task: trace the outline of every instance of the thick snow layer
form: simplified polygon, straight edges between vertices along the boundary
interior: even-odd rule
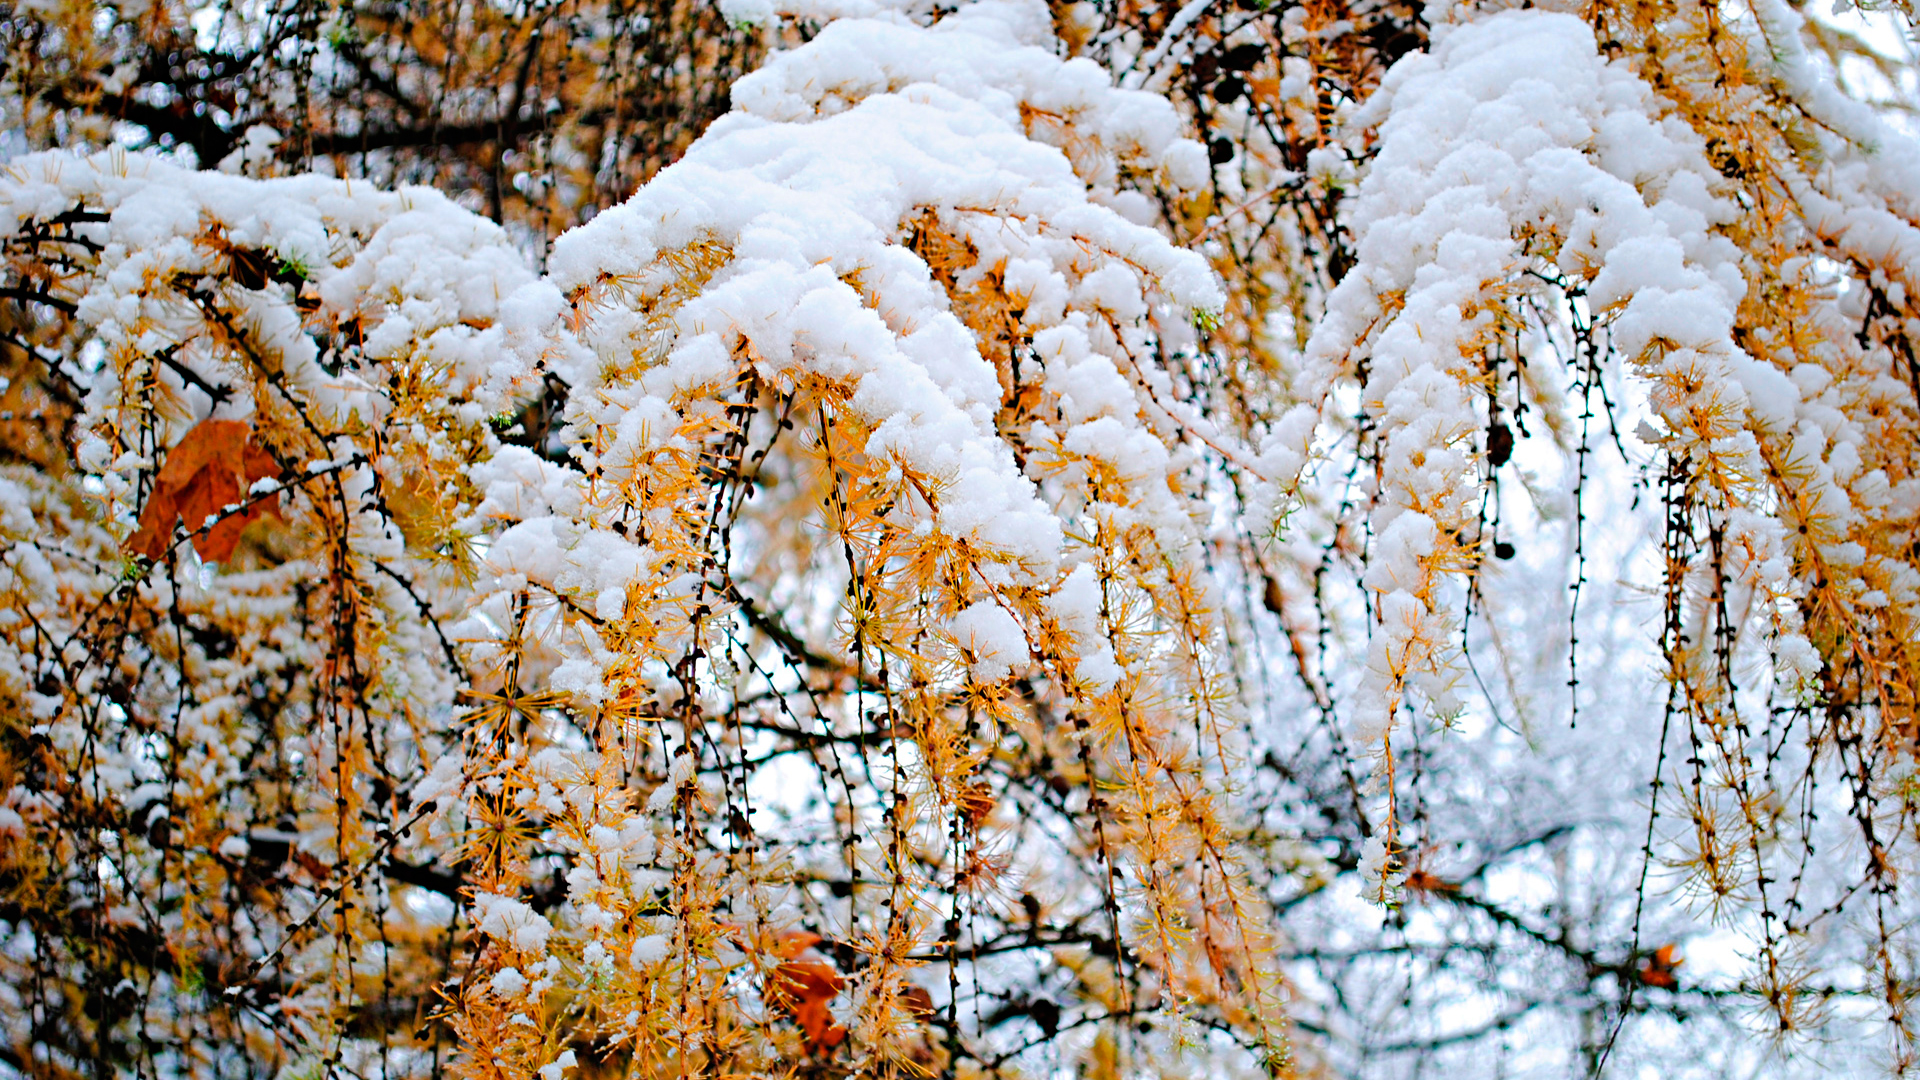
[[[1781,373],[1748,357],[1732,339],[1735,313],[1746,289],[1735,247],[1714,231],[1735,217],[1693,131],[1664,112],[1653,92],[1626,68],[1602,60],[1589,27],[1569,14],[1511,10],[1444,28],[1431,51],[1399,61],[1353,123],[1378,126],[1379,150],[1345,211],[1359,262],[1333,293],[1308,345],[1307,401],[1324,400],[1336,380],[1364,370],[1363,404],[1379,430],[1380,485],[1370,522],[1375,538],[1365,585],[1374,596],[1375,632],[1356,710],[1359,737],[1386,761],[1393,718],[1411,691],[1442,715],[1453,709],[1452,685],[1461,675],[1453,614],[1477,521],[1482,484],[1476,436],[1486,421],[1481,352],[1505,327],[1501,296],[1532,287],[1523,275],[1536,268],[1584,289],[1587,308],[1609,327],[1613,347],[1646,380],[1672,452],[1694,455],[1724,486],[1761,473],[1754,430],[1785,430],[1800,403],[1797,389]],[[1299,467],[1311,418],[1299,413],[1283,421],[1266,450],[1275,464]]]
[[[1052,435],[1071,453],[1108,462],[1172,523],[1185,523],[1168,496],[1166,447],[1143,424],[1139,391],[1121,374],[1151,335],[1182,337],[1195,314],[1219,309],[1223,295],[1204,260],[1108,205],[1128,206],[1115,186],[1125,174],[1194,183],[1200,147],[1179,137],[1180,122],[1164,97],[1115,89],[1098,65],[1054,54],[1044,6],[1022,2],[972,4],[929,28],[885,19],[843,19],[735,86],[733,111],[629,201],[557,240],[549,263],[553,283],[589,316],[579,331],[600,362],[577,367],[572,431],[605,433],[584,465],[615,485],[627,482],[651,455],[675,450],[674,432],[737,376],[743,354],[760,380],[782,390],[821,380],[849,388],[845,404],[870,431],[863,453],[939,481],[942,494],[926,525],[1002,557],[1045,588],[1058,576],[1063,531],[994,424],[1004,393],[1000,378],[925,261],[902,242],[925,214],[963,241],[975,256],[961,286],[992,270],[1016,297],[1068,426]],[[649,555],[608,531],[588,531],[534,462],[485,464],[474,475],[489,494],[483,513],[514,522],[493,546],[494,563],[508,573],[575,591],[600,617],[617,617],[624,586],[644,575]],[[715,263],[694,293],[674,296],[675,280],[696,252]],[[1005,677],[1006,664],[982,659],[979,671]]]

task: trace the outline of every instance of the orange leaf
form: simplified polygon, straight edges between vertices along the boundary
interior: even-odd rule
[[[824,940],[820,935],[805,930],[784,932],[778,935],[775,946],[771,951],[782,960],[793,960],[799,957],[803,952]]]
[[[169,548],[175,520],[184,520],[200,557],[207,562],[226,562],[246,525],[266,514],[277,514],[273,500],[263,500],[240,511],[225,515],[225,506],[244,503],[252,483],[281,471],[269,452],[252,440],[252,429],[245,421],[209,420],[197,424],[172,448],[155,476],[154,488],[142,510],[137,530],[127,543],[127,550],[155,562]],[[200,533],[209,517],[218,517],[215,523]]]
[[[1405,886],[1409,892],[1418,894],[1447,895],[1460,893],[1460,885],[1444,879],[1421,869],[1415,868],[1406,875]]]
[[[977,828],[993,810],[996,804],[996,800],[989,785],[984,782],[973,782],[963,786],[957,798],[958,809],[970,828]]]
[[[1639,974],[1641,982],[1646,985],[1671,990],[1677,988],[1678,982],[1676,969],[1684,963],[1684,959],[1678,955],[1676,945],[1672,943],[1659,947],[1652,955],[1642,962]]]
[[[847,1030],[834,1023],[828,1004],[844,985],[844,978],[828,964],[820,961],[796,961],[784,962],[776,968],[767,993],[768,1001],[777,1008],[790,1014],[807,1034],[808,1050],[813,1051],[836,1046],[846,1038]]]
[[[900,1004],[909,1014],[917,1019],[925,1020],[934,1016],[936,1011],[933,999],[929,991],[919,985],[909,985],[899,991]]]

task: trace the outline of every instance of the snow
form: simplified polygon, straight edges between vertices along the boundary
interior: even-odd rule
[[[521,953],[538,954],[544,951],[553,930],[551,924],[525,904],[512,898],[484,892],[474,895],[473,906],[480,931]]]
[[[1018,622],[1009,613],[984,599],[961,611],[952,620],[952,632],[958,647],[971,658],[974,677],[981,682],[996,682],[1008,677],[1014,664],[1024,661],[1027,650],[1026,638]]]
[[[101,247],[98,265],[72,279],[78,319],[104,359],[86,373],[76,455],[100,514],[83,518],[31,484],[0,477],[0,535],[60,530],[99,564],[77,579],[90,600],[110,595],[142,483],[191,424],[212,416],[278,425],[301,450],[284,488],[291,517],[320,521],[307,481],[334,480],[350,557],[420,584],[420,599],[367,572],[382,680],[370,696],[398,741],[455,705],[421,606],[439,616],[476,671],[520,648],[518,674],[594,716],[679,689],[667,666],[701,644],[700,693],[718,695],[734,676],[710,634],[729,619],[698,496],[649,486],[697,470],[740,385],[817,408],[821,440],[844,439],[902,492],[886,527],[955,556],[961,582],[913,612],[916,656],[979,694],[1037,671],[1077,707],[1140,685],[1202,699],[1217,627],[1202,537],[1213,509],[1188,493],[1206,469],[1232,467],[1275,521],[1298,493],[1334,411],[1356,391],[1380,467],[1364,524],[1367,639],[1347,731],[1374,756],[1376,793],[1408,712],[1458,718],[1466,579],[1483,554],[1487,344],[1515,327],[1507,299],[1553,276],[1574,289],[1648,411],[1624,424],[1668,459],[1687,463],[1725,542],[1728,596],[1790,684],[1817,677],[1823,663],[1784,601],[1810,587],[1810,559],[1853,614],[1908,626],[1920,611],[1920,575],[1867,531],[1920,513],[1920,484],[1885,459],[1858,403],[1872,379],[1847,369],[1858,295],[1808,316],[1829,339],[1773,347],[1735,334],[1750,275],[1730,237],[1743,212],[1694,131],[1629,67],[1604,60],[1585,21],[1549,11],[1451,12],[1342,125],[1353,144],[1378,136],[1369,162],[1321,146],[1305,162],[1314,184],[1351,191],[1341,212],[1359,262],[1331,294],[1308,343],[1295,404],[1246,444],[1183,396],[1159,357],[1184,354],[1226,298],[1204,259],[1166,239],[1144,186],[1196,192],[1210,180],[1206,156],[1167,100],[1059,53],[1043,3],[980,0],[937,20],[914,5],[726,0],[725,16],[748,23],[796,14],[828,25],[733,87],[733,110],[633,198],[558,240],[541,277],[496,227],[430,191],[186,172],[150,156],[41,154],[12,160],[0,185],[0,228],[90,205],[109,216],[76,229]],[[514,743],[506,752],[532,778],[515,805],[552,829],[570,867],[567,911],[551,918],[506,895],[474,897],[478,927],[519,956],[487,984],[507,998],[549,985],[569,949],[592,967],[662,965],[674,939],[631,916],[683,869],[653,867],[675,844],[652,830],[701,779],[699,758],[682,752],[637,807],[595,751]],[[1797,43],[1798,14],[1771,0],[1756,5],[1768,64],[1824,132],[1828,166],[1785,179],[1815,238],[1865,266],[1894,303],[1920,292],[1920,152],[1874,115],[1830,90]],[[267,574],[142,583],[144,604],[198,604],[236,618],[283,622],[288,596],[327,568],[298,561]],[[1037,396],[1012,428],[1011,375],[967,321],[969,290],[1000,291],[1033,347],[1018,359]],[[1188,658],[1130,646],[1121,609],[1155,587],[1198,605]],[[485,779],[449,739],[428,739],[411,760],[414,803],[441,802],[437,826]],[[447,512],[445,550],[476,553],[451,574],[376,506],[422,475],[444,484],[417,497]],[[168,792],[138,750],[109,748],[98,771],[144,821],[163,818]],[[567,386],[567,409],[544,446],[504,445],[494,433],[551,377]],[[230,696],[184,710],[208,748],[179,771],[213,782],[239,766],[220,727]],[[74,606],[42,552],[11,549],[0,575],[45,611]],[[19,661],[1,675],[61,749],[87,738]],[[183,295],[210,290],[259,355],[239,357]],[[1393,898],[1392,836],[1373,833],[1363,853],[1369,898]],[[1141,87],[1173,56],[1178,27],[1207,11],[1191,3],[1133,67]],[[1087,536],[1113,528],[1145,554],[1136,572]],[[256,128],[222,168],[243,173],[278,136]],[[972,260],[953,267],[914,246],[923,226]],[[1312,65],[1287,57],[1282,94],[1310,98]],[[318,655],[311,642],[274,639],[271,659],[297,666]],[[270,280],[240,283],[231,251],[260,252]],[[320,770],[340,766],[317,737],[300,748]],[[1171,738],[1140,755],[1175,760],[1192,748]],[[1767,487],[1769,469],[1792,475],[1794,500]],[[128,388],[148,385],[164,400],[147,412]],[[1566,513],[1564,496],[1544,492],[1541,513]],[[229,835],[216,850],[237,860],[248,843]],[[10,803],[0,833],[30,826]],[[218,401],[201,384],[241,385]]]
[[[655,967],[664,962],[670,953],[671,941],[666,935],[654,934],[637,938],[633,945],[630,958],[633,967],[642,970]]]
[[[1757,446],[1740,422],[1776,429],[1787,425],[1800,401],[1791,380],[1749,358],[1732,339],[1735,311],[1746,290],[1735,250],[1711,228],[1734,218],[1695,134],[1662,112],[1652,92],[1629,70],[1601,59],[1588,26],[1570,15],[1510,10],[1446,26],[1431,51],[1397,62],[1353,125],[1378,125],[1379,149],[1344,212],[1360,261],[1333,292],[1308,344],[1307,400],[1326,400],[1336,382],[1367,363],[1362,402],[1378,425],[1382,473],[1370,523],[1376,539],[1364,585],[1375,595],[1376,627],[1353,725],[1383,768],[1396,716],[1411,690],[1440,716],[1455,708],[1451,689],[1461,676],[1456,625],[1460,538],[1474,535],[1483,482],[1473,441],[1485,411],[1477,381],[1481,345],[1500,317],[1497,297],[1534,258],[1586,288],[1589,307],[1610,320],[1612,345],[1654,386],[1653,399],[1680,453],[1697,444],[1723,461],[1726,473],[1757,474]],[[1277,428],[1262,452],[1274,466],[1303,467],[1306,420],[1296,412]]]

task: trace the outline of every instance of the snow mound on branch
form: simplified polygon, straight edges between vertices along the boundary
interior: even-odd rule
[[[11,234],[66,229],[91,252],[85,266],[56,287],[104,362],[69,374],[83,391],[77,460],[103,483],[107,520],[125,524],[137,517],[140,481],[195,424],[210,419],[294,424],[282,447],[304,475],[338,472],[352,497],[379,491],[381,481],[402,482],[399,460],[412,453],[436,460],[486,458],[496,445],[483,421],[515,407],[543,365],[563,366],[577,345],[554,331],[565,298],[535,274],[501,229],[427,188],[391,190],[314,176],[267,180],[187,170],[152,156],[109,151],[86,156],[51,151],[17,159],[0,172],[0,228]],[[392,523],[369,511],[359,526],[370,553],[397,558],[403,545]],[[400,401],[395,393],[402,369],[431,372]],[[151,403],[127,391],[150,379],[164,405],[149,419]],[[369,437],[369,427],[392,422],[396,429]],[[137,431],[154,422],[152,443]]]
[[[869,98],[921,85],[948,90],[995,114],[1010,130],[1020,131],[1030,118],[1043,115],[1056,121],[1030,131],[1031,136],[1073,153],[1065,134],[1093,135],[1110,153],[1110,161],[1089,170],[1090,159],[1076,161],[1089,185],[1111,187],[1117,167],[1134,167],[1150,173],[1164,165],[1178,187],[1191,188],[1206,179],[1199,145],[1182,139],[1183,122],[1167,100],[1158,94],[1115,89],[1107,70],[1085,57],[1062,61],[1045,44],[1051,35],[1046,8],[1017,2],[968,5],[930,29],[872,20],[842,21],[830,25],[804,49],[780,55],[733,86],[732,99],[737,112],[779,122],[804,122],[834,116]]]
[[[602,364],[577,376],[572,430],[611,434],[581,465],[618,484],[653,454],[677,449],[675,433],[698,406],[732,383],[745,360],[759,380],[782,390],[823,382],[849,387],[846,405],[871,431],[863,453],[940,480],[943,494],[926,525],[1007,557],[1034,580],[1056,577],[1062,528],[994,426],[1004,388],[927,262],[906,243],[919,223],[951,230],[976,258],[961,285],[1000,273],[1047,357],[1049,379],[1070,380],[1087,422],[1115,410],[1138,426],[1131,388],[1115,373],[1116,360],[1154,336],[1179,338],[1196,312],[1216,311],[1224,299],[1205,261],[1105,204],[1124,204],[1116,185],[1129,175],[1176,174],[1192,183],[1204,151],[1178,136],[1178,119],[1164,98],[1116,89],[1095,64],[1060,60],[1050,49],[1043,5],[980,2],[930,28],[883,20],[843,20],[736,86],[734,110],[629,201],[557,240],[549,263],[553,282],[586,314],[581,334]],[[659,562],[598,522],[526,519],[510,527],[494,549],[511,571],[552,585],[564,577],[591,606],[609,615],[639,566]],[[500,488],[493,468],[482,481],[494,507],[543,501]],[[1096,446],[1097,453],[1143,458],[1124,438]]]
[[[1756,0],[1750,54],[1769,64],[1785,89],[1806,114],[1839,138],[1825,138],[1827,156],[1817,178],[1785,172],[1792,196],[1815,233],[1857,263],[1875,268],[1895,281],[1908,296],[1920,295],[1920,140],[1892,125],[1872,107],[1847,97],[1807,52],[1804,38],[1805,16],[1779,0]]]
[[[0,229],[16,234],[25,223],[52,221],[77,206],[95,207],[107,220],[76,222],[73,232],[100,246],[99,261],[77,302],[77,315],[109,353],[123,347],[135,353],[175,346],[157,376],[193,406],[174,434],[209,416],[245,420],[253,406],[247,394],[217,403],[181,372],[217,386],[233,379],[229,360],[207,342],[205,310],[220,309],[249,331],[249,344],[329,427],[383,410],[354,376],[328,372],[291,296],[309,282],[321,304],[316,318],[358,322],[364,338],[345,361],[381,361],[424,349],[451,374],[446,397],[497,412],[513,399],[552,343],[545,334],[564,304],[557,291],[536,277],[499,227],[459,207],[435,190],[411,187],[392,192],[312,175],[264,181],[186,170],[152,156],[109,151],[83,157],[53,151],[17,159],[0,176]],[[110,365],[93,372],[86,426],[118,400],[123,373]]]
[[[1380,487],[1369,524],[1378,540],[1364,585],[1373,593],[1377,623],[1356,707],[1358,735],[1385,762],[1395,715],[1411,690],[1441,715],[1454,709],[1452,687],[1461,674],[1453,613],[1462,606],[1457,573],[1474,562],[1482,482],[1475,436],[1483,425],[1482,351],[1503,331],[1502,299],[1537,286],[1527,275],[1535,269],[1585,289],[1588,307],[1610,325],[1613,345],[1646,381],[1675,453],[1691,453],[1723,491],[1760,472],[1754,430],[1790,424],[1799,396],[1784,376],[1750,359],[1732,340],[1735,311],[1746,290],[1735,246],[1714,229],[1735,219],[1737,207],[1714,193],[1719,181],[1694,134],[1631,72],[1600,57],[1590,29],[1571,15],[1511,10],[1438,31],[1433,50],[1398,62],[1352,124],[1379,127],[1379,152],[1345,211],[1359,261],[1329,297],[1326,316],[1309,340],[1305,401],[1324,403],[1335,381],[1365,367],[1362,403],[1379,431]],[[1290,416],[1268,458],[1279,468],[1298,469],[1314,406]]]

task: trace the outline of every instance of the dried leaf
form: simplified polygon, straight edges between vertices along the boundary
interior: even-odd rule
[[[1451,895],[1459,893],[1460,885],[1416,867],[1405,876],[1405,888],[1411,893],[1427,895]]]
[[[990,786],[984,782],[973,782],[963,786],[958,797],[958,809],[969,827],[977,829],[998,804]]]
[[[936,1015],[935,1004],[929,991],[919,985],[909,985],[899,991],[900,1006],[910,1015],[919,1020],[928,1020]]]
[[[127,543],[127,551],[156,561],[168,550],[175,521],[181,519],[194,534],[192,542],[202,560],[221,563],[229,559],[245,527],[264,515],[278,513],[273,500],[263,500],[231,514],[224,513],[226,506],[245,503],[249,487],[258,479],[279,475],[279,467],[270,454],[252,439],[252,427],[243,421],[208,420],[196,425],[172,448],[155,476],[154,488],[142,510],[137,530]],[[209,517],[218,517],[211,526],[204,525]]]
[[[783,961],[795,960],[804,952],[824,940],[820,935],[805,930],[784,932],[778,935],[774,947],[771,951]]]
[[[1642,962],[1639,974],[1642,983],[1649,986],[1672,990],[1678,987],[1677,969],[1685,960],[1679,955],[1675,944],[1669,943],[1658,948],[1652,955]]]
[[[783,963],[776,968],[767,993],[769,1002],[795,1019],[806,1033],[808,1049],[812,1052],[837,1046],[847,1037],[846,1029],[834,1023],[829,1006],[832,999],[845,986],[845,980],[834,968],[822,961],[795,960]]]

